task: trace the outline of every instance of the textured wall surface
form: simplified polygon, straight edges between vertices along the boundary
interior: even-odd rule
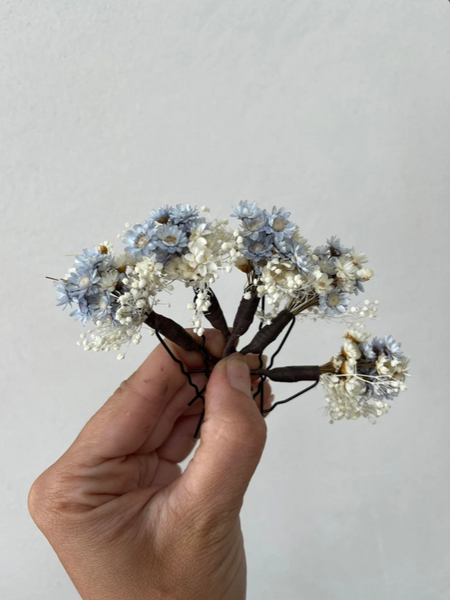
[[[125,221],[138,222],[157,204],[183,202],[208,204],[216,215],[226,216],[228,204],[244,199],[287,206],[313,245],[336,233],[368,254],[376,275],[365,296],[380,301],[380,320],[369,324],[374,334],[392,333],[413,358],[410,388],[374,427],[365,421],[330,424],[323,415],[324,397],[320,389],[274,412],[268,420],[269,437],[264,457],[247,496],[243,519],[248,556],[249,600],[450,600],[449,422],[450,412],[448,387],[450,163],[450,6],[446,0],[233,0],[110,0],[106,2],[56,0],[0,0],[0,161],[2,308],[0,439],[0,597],[5,600],[76,600],[77,594],[53,552],[26,512],[26,496],[33,479],[65,450],[87,420],[153,347],[152,339],[133,350],[121,364],[111,355],[85,354],[74,344],[82,328],[54,307],[54,287],[43,277],[64,275],[72,254],[106,239],[113,241]],[[337,350],[344,327],[337,324],[300,324],[284,355],[287,361],[325,361]],[[241,283],[237,277],[232,286],[217,285],[230,317]],[[188,317],[182,296],[173,300],[180,319]]]

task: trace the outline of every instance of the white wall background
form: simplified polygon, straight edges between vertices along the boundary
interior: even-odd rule
[[[145,218],[149,209],[169,201],[208,204],[216,215],[227,215],[229,204],[244,198],[288,207],[313,245],[335,233],[369,254],[376,275],[365,296],[380,299],[380,320],[370,324],[374,334],[393,333],[413,358],[410,390],[397,399],[391,413],[374,426],[365,421],[329,425],[321,410],[324,404],[322,390],[275,411],[269,419],[269,438],[264,458],[248,494],[243,517],[249,568],[249,600],[450,600],[449,401],[448,385],[450,162],[450,4],[445,0],[229,0],[111,0],[107,1],[0,0],[0,120],[2,401],[0,410],[1,482],[0,597],[4,600],[71,600],[79,597],[49,546],[26,513],[26,496],[33,479],[66,449],[90,416],[151,349],[153,341],[134,349],[121,364],[111,355],[85,354],[74,344],[82,328],[54,306],[54,289],[44,276],[62,276],[72,260],[64,256],[115,237],[125,222]],[[299,325],[284,356],[309,361],[326,359],[339,348],[343,325]],[[238,287],[217,286],[231,318]]]

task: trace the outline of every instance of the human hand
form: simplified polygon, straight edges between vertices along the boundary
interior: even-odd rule
[[[201,442],[183,474],[178,464],[186,458],[195,445],[194,433],[201,409],[201,401],[186,407],[194,392],[179,369],[160,344],[133,375],[123,383],[107,402],[89,421],[69,449],[34,482],[29,497],[30,513],[53,547],[80,594],[84,600],[240,600],[246,597],[246,563],[239,517],[245,491],[261,457],[266,437],[266,425],[251,394],[248,362],[258,358],[234,354],[218,363],[211,374],[206,391],[206,414],[201,430]],[[190,370],[202,368],[202,357],[196,353],[187,353],[170,343],[172,350]],[[222,356],[224,338],[216,330],[206,330],[207,348],[216,357]],[[204,374],[195,374],[192,379],[200,388],[207,382]],[[265,408],[270,407],[270,389],[267,384]]]

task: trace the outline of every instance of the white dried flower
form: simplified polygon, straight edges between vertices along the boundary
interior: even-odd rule
[[[316,270],[314,273],[316,277],[314,284],[314,288],[318,295],[325,295],[329,293],[332,289],[334,284],[333,279],[329,277],[326,273],[322,273],[320,270]]]

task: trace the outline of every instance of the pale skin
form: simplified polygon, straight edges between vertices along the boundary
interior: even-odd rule
[[[135,373],[125,381],[86,425],[68,450],[34,482],[29,495],[30,514],[52,546],[83,600],[243,600],[246,596],[246,562],[239,515],[246,490],[261,457],[266,439],[266,423],[259,410],[259,398],[253,399],[248,364],[257,367],[258,357],[244,357],[237,353],[219,362],[211,373],[206,392],[206,415],[201,431],[201,441],[183,474],[179,466],[196,444],[193,436],[201,409],[200,401],[187,408],[193,393],[179,367],[159,345]],[[220,357],[225,339],[216,330],[206,330],[207,348],[215,356]],[[188,368],[197,369],[202,367],[201,354],[184,352],[172,344],[172,349]],[[203,374],[197,374],[193,378],[200,387],[207,382]],[[268,385],[265,391],[265,409],[273,399]]]

